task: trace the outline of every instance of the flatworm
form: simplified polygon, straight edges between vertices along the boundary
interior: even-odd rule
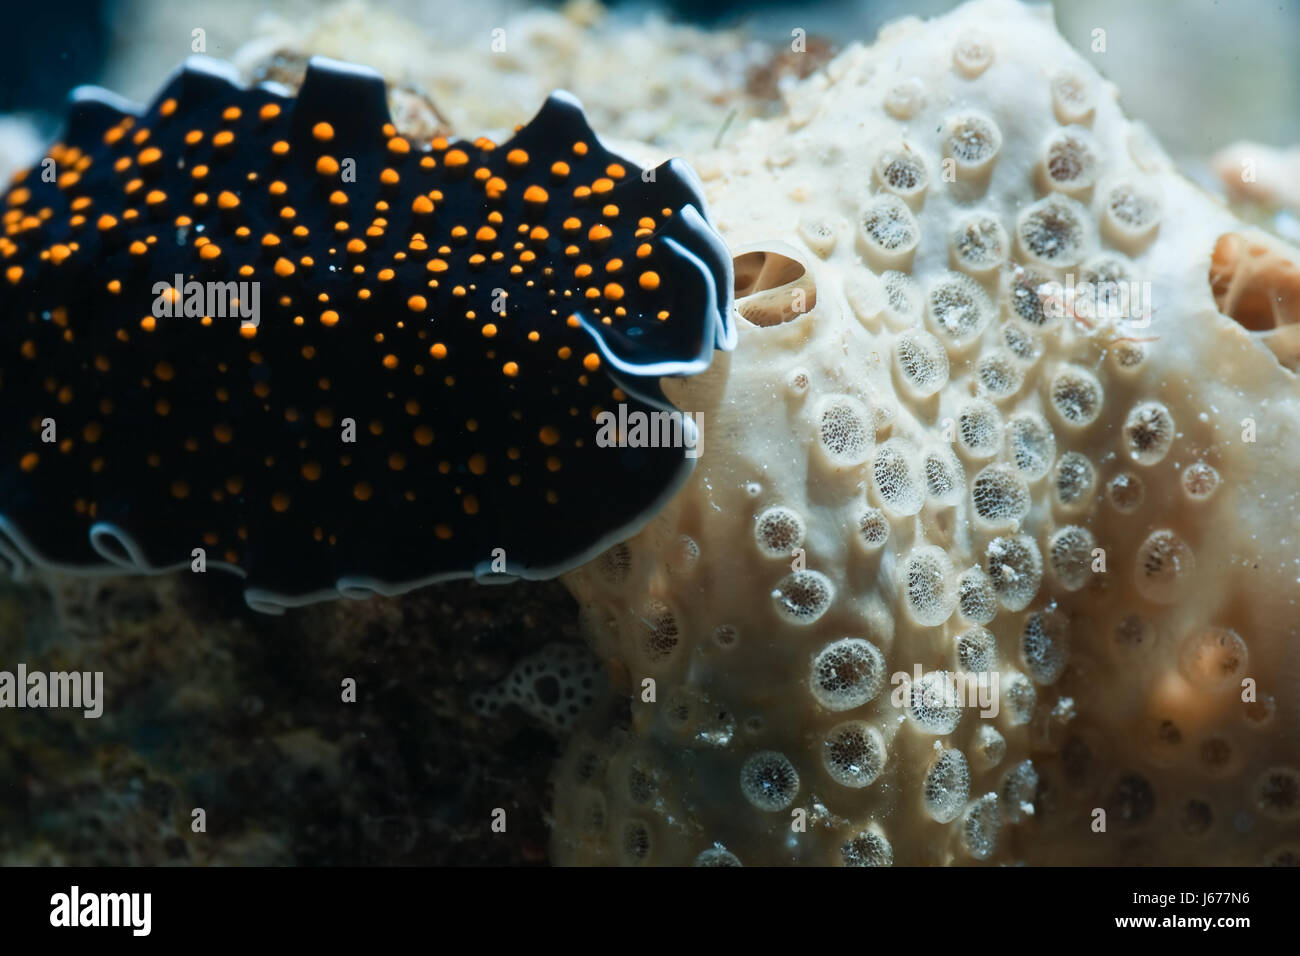
[[[645,171],[602,145],[573,97],[558,91],[510,140],[412,143],[392,127],[382,77],[363,68],[315,57],[295,98],[275,86],[245,88],[218,62],[194,57],[141,110],[98,88],[75,92],[65,135],[0,201],[0,554],[19,572],[30,563],[66,571],[159,571],[205,565],[243,574],[248,603],[266,611],[342,595],[392,594],[461,575],[544,578],[572,568],[641,527],[684,480],[692,463],[683,448],[599,447],[595,418],[602,411],[672,412],[658,377],[695,374],[734,342],[731,263],[725,245],[709,224],[696,177],[680,160]]]

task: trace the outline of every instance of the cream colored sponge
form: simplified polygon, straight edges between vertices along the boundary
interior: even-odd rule
[[[1251,275],[1283,276],[1298,251],[1257,237],[1176,171],[1143,126],[1121,113],[1116,91],[1055,32],[1049,11],[1004,0],[977,0],[935,21],[894,23],[870,46],[854,45],[789,93],[786,115],[750,124],[717,152],[689,158],[703,176],[712,214],[736,256],[740,344],[702,376],[664,383],[677,407],[703,416],[703,452],[691,481],[645,531],[568,577],[593,645],[621,677],[632,706],[627,726],[596,726],[574,738],[555,776],[555,862],[652,864],[1255,863],[1300,860],[1300,386],[1266,341],[1291,320],[1275,294],[1251,305]],[[1270,249],[1270,269],[1243,272],[1252,242]]]

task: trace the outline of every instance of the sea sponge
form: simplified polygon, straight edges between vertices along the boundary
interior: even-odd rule
[[[808,306],[775,322],[740,321],[738,349],[702,375],[666,385],[671,400],[707,421],[711,441],[689,483],[646,529],[619,548],[631,571],[613,580],[593,564],[567,576],[595,645],[625,668],[632,712],[627,726],[592,727],[572,744],[555,777],[555,862],[680,864],[1257,863],[1291,860],[1300,805],[1300,659],[1296,620],[1300,387],[1263,339],[1281,320],[1256,328],[1219,302],[1251,303],[1249,254],[1219,238],[1251,232],[1218,203],[1178,175],[1142,126],[1119,111],[1116,91],[1054,31],[1049,11],[1006,0],[977,0],[927,24],[910,18],[887,27],[872,47],[854,45],[788,93],[788,116],[752,123],[702,162],[708,203],[732,250],[775,250],[797,265]],[[652,668],[638,651],[648,601],[671,617],[672,658]],[[1263,238],[1275,288],[1300,252]],[[664,558],[687,535],[698,555],[687,574],[668,574]],[[826,454],[828,428],[851,454]],[[656,780],[651,799],[631,782]],[[814,243],[798,223],[819,223]]]
[[[550,643],[519,661],[501,681],[477,695],[472,702],[476,711],[483,716],[495,716],[506,704],[514,704],[555,733],[560,734],[570,729],[603,692],[607,680],[595,661],[581,646]]]

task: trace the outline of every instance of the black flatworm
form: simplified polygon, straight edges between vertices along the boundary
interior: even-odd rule
[[[410,143],[391,125],[382,78],[369,70],[316,58],[295,98],[273,87],[242,88],[213,60],[189,60],[147,108],[137,109],[100,90],[77,91],[63,140],[13,183],[0,206],[0,557],[67,570],[157,571],[206,564],[245,574],[248,603],[265,611],[343,594],[398,593],[434,580],[470,575],[553,577],[637,530],[680,485],[693,462],[683,447],[601,447],[595,418],[602,412],[673,413],[657,378],[697,373],[734,340],[730,255],[708,222],[695,177],[679,160],[645,171],[601,145],[572,96],[558,92],[508,141]]]

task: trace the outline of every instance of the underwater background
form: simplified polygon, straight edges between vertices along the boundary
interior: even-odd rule
[[[513,706],[488,714],[474,699],[546,643],[563,642],[585,656],[575,602],[559,582],[484,586],[465,581],[427,587],[398,598],[332,601],[273,617],[250,611],[234,576],[174,574],[155,578],[62,578],[47,574],[0,584],[0,665],[23,660],[31,670],[104,671],[107,702],[102,719],[51,709],[0,712],[0,864],[440,864],[539,865],[547,862],[548,775],[564,740],[544,722]],[[524,121],[554,78],[591,106],[592,123],[672,149],[710,141],[737,117],[778,110],[782,83],[814,69],[850,40],[869,41],[882,24],[905,13],[928,16],[955,6],[948,2],[712,3],[560,4],[403,2],[279,3],[68,0],[27,6],[0,70],[0,171],[6,175],[33,162],[60,126],[64,99],[75,85],[92,82],[145,101],[191,50],[194,28],[202,28],[208,55],[270,65],[266,78],[299,76],[304,56],[318,52],[371,64],[403,86],[414,114],[426,108],[464,135]],[[1095,24],[1106,23],[1112,47],[1103,72],[1123,90],[1124,109],[1146,121],[1184,169],[1208,182],[1207,157],[1235,139],[1256,139],[1280,146],[1300,141],[1300,67],[1284,38],[1300,36],[1300,5],[1268,2],[1145,4],[1102,0],[1058,5],[1056,20],[1066,38],[1083,52]],[[615,56],[586,71],[566,60],[563,45],[475,75],[490,29],[521,17],[549,19],[551,34],[577,43],[638,42],[663,66],[658,76],[618,68]],[[630,116],[619,110],[618,89],[643,81],[665,84],[664,106],[656,115]],[[807,30],[811,57],[794,62],[787,55],[792,25]],[[493,807],[505,807],[512,823],[508,840],[483,825]],[[340,704],[339,685],[347,677],[357,681],[357,703]],[[191,830],[194,807],[206,810],[207,833]]]

